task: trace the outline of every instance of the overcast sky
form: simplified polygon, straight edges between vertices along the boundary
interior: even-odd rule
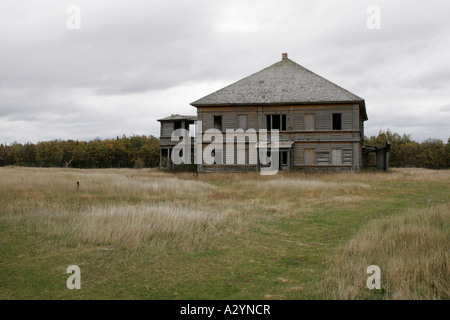
[[[446,141],[450,135],[450,2],[445,0],[411,1],[320,0],[312,1],[286,0],[229,1],[201,0],[197,1],[87,0],[0,0],[0,143],[45,141],[55,139],[87,140],[136,134],[159,136],[159,123],[155,120],[175,113],[195,115],[196,109],[189,103],[279,61],[283,52],[287,52],[290,59],[365,99],[369,119],[365,124],[365,136],[376,135],[380,129],[410,134],[415,141],[422,141],[430,137]],[[367,11],[371,4],[380,8],[380,29],[368,29],[367,21],[374,22],[374,11]],[[76,12],[67,9],[74,4],[80,9],[80,29],[70,29],[77,25]]]

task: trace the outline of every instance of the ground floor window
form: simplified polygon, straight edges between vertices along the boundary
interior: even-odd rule
[[[313,149],[305,149],[305,157],[304,161],[305,165],[311,165],[315,164],[315,150]]]
[[[342,164],[342,150],[340,149],[333,149],[332,152],[332,164],[334,165],[338,165]]]

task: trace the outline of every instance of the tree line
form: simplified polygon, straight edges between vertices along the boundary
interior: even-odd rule
[[[153,136],[140,136],[134,135],[127,138],[124,134],[121,138],[103,140],[97,139],[89,141],[61,140],[54,140],[45,142],[20,144],[21,143],[0,144],[0,166],[12,165],[21,166],[50,167],[99,168],[132,168],[155,167],[159,166],[160,157],[159,152],[159,139]],[[433,169],[444,169],[450,167],[450,137],[445,145],[442,140],[430,138],[420,143],[412,140],[410,135],[400,135],[387,130],[381,132],[376,136],[365,137],[365,145],[385,145],[388,140],[391,144],[389,160],[391,167],[419,167]]]
[[[450,137],[445,145],[442,140],[430,138],[420,143],[412,140],[410,135],[403,134],[402,136],[389,130],[383,131],[382,129],[377,136],[365,137],[365,145],[385,145],[387,140],[391,144],[389,156],[389,165],[392,167],[418,167],[432,169],[445,169],[450,167]]]
[[[132,168],[155,167],[159,165],[159,139],[153,136],[143,136],[134,135],[127,138],[125,135],[120,138],[103,140],[99,139],[95,139],[90,141],[60,140],[55,140],[36,143],[38,144],[28,143],[24,144],[18,143],[13,143],[9,145],[3,144],[0,145],[0,166],[13,165],[20,166],[53,167],[94,168]]]

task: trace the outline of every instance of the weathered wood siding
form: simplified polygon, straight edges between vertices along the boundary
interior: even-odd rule
[[[197,107],[198,120],[202,120],[202,133],[214,127],[214,116],[222,116],[222,132],[225,133],[227,129],[237,129],[246,119],[247,129],[266,129],[266,115],[277,114],[286,114],[286,131],[280,131],[280,141],[294,141],[290,155],[290,160],[293,167],[302,168],[300,167],[334,168],[340,170],[350,170],[359,171],[362,159],[361,154],[363,122],[358,105],[346,104],[335,105],[304,105],[282,106],[238,106],[216,107]],[[200,171],[204,171],[208,168],[215,171],[225,170],[237,171],[237,150],[235,150],[235,165],[218,165],[199,167]],[[332,130],[333,113],[341,113],[341,130]],[[224,163],[226,158],[226,145],[223,149]],[[246,146],[247,152],[246,160],[248,164],[248,146]]]
[[[275,106],[253,107],[203,107],[198,115],[198,119],[202,121],[203,131],[214,127],[213,116],[222,116],[222,128],[224,132],[227,129],[235,129],[239,127],[239,115],[247,115],[247,127],[255,129],[266,129],[266,115],[273,114],[286,114],[287,131],[304,131],[311,130],[304,125],[308,120],[313,122],[312,126],[312,131],[328,131],[332,130],[332,113],[338,113],[342,114],[342,127],[340,131],[348,131],[359,130],[359,125],[360,119],[358,106],[348,105],[314,105],[302,106]]]
[[[161,137],[170,137],[172,133],[174,130],[174,123],[169,121],[170,122],[162,122],[161,125]]]

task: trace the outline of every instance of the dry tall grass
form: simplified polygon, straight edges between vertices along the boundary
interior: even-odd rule
[[[378,290],[369,291],[366,286],[366,281],[369,275],[365,273],[368,266],[377,264],[381,270],[382,291],[386,293],[381,297],[388,299],[450,299],[450,205],[447,203],[428,209],[410,211],[403,215],[375,221],[369,227],[362,230],[345,246],[337,257],[325,281],[326,287],[335,299],[360,299],[373,298],[373,294]]]
[[[183,180],[161,174],[157,172],[150,174],[144,170],[116,170],[112,169],[104,170],[49,169],[23,168],[0,168],[0,192],[31,192],[40,192],[51,194],[71,193],[77,190],[83,194],[100,195],[107,197],[126,199],[134,198],[149,199],[156,197],[160,201],[167,197],[188,198],[197,198],[202,195],[211,195],[217,188],[204,182]],[[77,189],[77,180],[80,184]]]
[[[95,206],[85,211],[61,211],[33,210],[21,216],[30,228],[36,228],[38,232],[52,236],[58,236],[66,243],[71,245],[88,244],[103,247],[111,246],[129,249],[136,249],[145,242],[154,248],[163,249],[172,246],[177,246],[186,251],[199,250],[207,247],[208,241],[223,232],[231,232],[234,228],[234,224],[232,230],[228,229],[234,214],[228,210],[214,210],[206,211],[187,208],[170,204],[144,205],[119,205]]]
[[[180,179],[156,172],[149,173],[148,170],[83,170],[61,169],[9,168],[0,168],[0,224],[24,224],[30,229],[49,236],[57,236],[68,244],[75,245],[82,243],[101,246],[114,246],[135,249],[147,242],[152,247],[165,248],[169,246],[177,246],[187,251],[205,249],[209,241],[224,233],[238,233],[243,230],[242,216],[244,212],[251,212],[247,204],[242,204],[237,207],[231,202],[218,206],[208,206],[204,204],[205,199],[218,199],[218,188],[206,182]],[[76,188],[79,181],[80,187]]]
[[[327,181],[299,179],[291,178],[287,177],[287,178],[280,179],[253,181],[243,181],[239,184],[256,192],[265,193],[273,193],[294,194],[298,196],[303,192],[321,192],[334,193],[351,192],[352,190],[356,190],[360,191],[361,188],[368,189],[369,185],[363,183],[351,182]]]

